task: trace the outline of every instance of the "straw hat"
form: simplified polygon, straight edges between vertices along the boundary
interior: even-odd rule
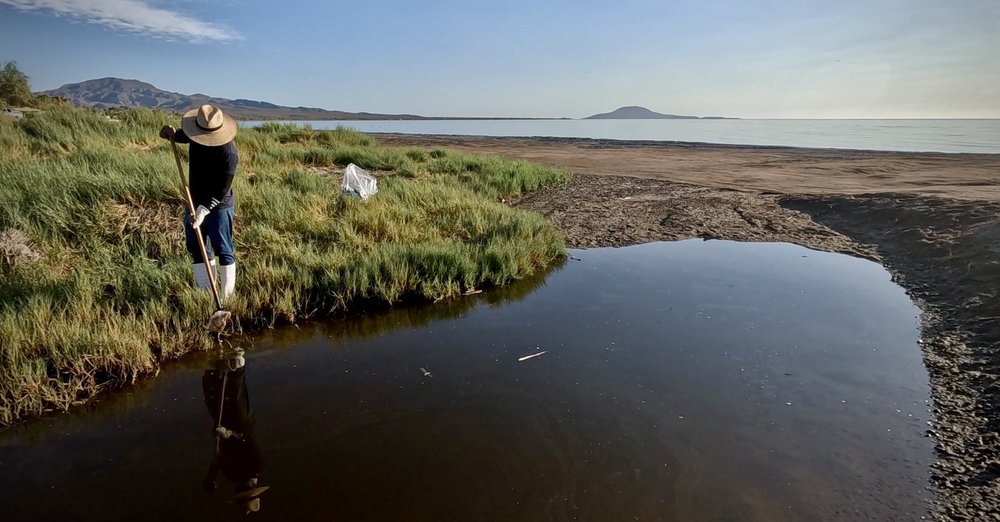
[[[248,514],[252,512],[258,512],[260,509],[260,495],[269,489],[269,486],[263,486],[261,487],[254,487],[237,493],[231,497],[233,502],[242,504]]]
[[[241,500],[258,498],[261,494],[271,488],[268,486],[260,486],[258,487],[249,487],[241,491],[239,491],[232,496],[232,500]]]
[[[182,119],[182,128],[187,137],[196,143],[206,146],[220,146],[229,142],[235,137],[238,127],[234,119],[223,113],[221,109],[209,104],[205,104],[198,108],[186,112]]]

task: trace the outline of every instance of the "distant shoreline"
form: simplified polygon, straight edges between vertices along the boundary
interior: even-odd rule
[[[651,147],[708,150],[715,149],[720,150],[739,151],[754,150],[779,152],[828,154],[838,156],[849,154],[910,156],[918,155],[950,157],[959,156],[981,156],[991,159],[1000,157],[999,153],[917,151],[906,151],[871,149],[859,149],[828,147],[805,147],[781,145],[734,144],[692,141],[668,140],[643,140],[600,138],[544,136],[501,136],[450,134],[415,134],[392,132],[363,131],[367,134],[373,134],[380,138],[405,141],[407,138],[437,140],[454,140],[458,142],[470,142],[476,140],[522,140],[540,143],[549,142],[556,144],[591,146],[602,148],[647,148]]]
[[[497,154],[513,158],[557,166],[579,173],[603,175],[614,173],[630,177],[667,180],[727,189],[799,194],[860,194],[886,192],[942,196],[966,200],[1000,201],[1000,153],[962,153],[867,150],[635,140],[547,137],[507,137],[372,133],[385,145],[439,148],[479,154]]]
[[[481,137],[502,137],[539,139],[604,140],[618,144],[664,145],[687,146],[741,146],[779,148],[921,152],[955,154],[1000,154],[1000,120],[941,121],[885,120],[629,120],[447,120],[429,121],[357,120],[328,121],[320,120],[279,120],[290,124],[309,125],[317,129],[345,126],[365,133],[464,138]],[[264,119],[241,122],[246,127],[264,124]]]
[[[729,117],[689,117],[667,118],[593,118],[589,117],[583,118],[561,117],[432,117],[417,116],[413,117],[393,118],[342,118],[338,117],[320,118],[307,118],[293,117],[283,118],[279,117],[273,118],[235,118],[238,122],[301,121],[382,121],[486,121],[582,121],[586,120],[615,121],[651,121],[674,120],[741,120],[745,118]]]
[[[416,117],[394,118],[303,118],[296,117],[282,118],[235,118],[239,123],[252,122],[277,122],[330,121],[359,121],[378,122],[382,121],[386,122],[409,121],[536,121],[543,120],[547,121],[570,120],[576,120],[579,118],[559,117],[426,117],[418,116]]]

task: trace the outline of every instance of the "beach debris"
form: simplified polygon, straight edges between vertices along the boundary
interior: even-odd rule
[[[359,198],[365,200],[377,193],[377,181],[369,172],[351,163],[345,169],[341,186],[341,191],[342,195]]]
[[[420,369],[424,377],[432,377],[432,376],[431,372],[426,369],[422,367],[418,368]]]
[[[548,352],[546,351],[542,351],[537,353],[526,356],[520,357],[517,362],[522,362],[539,356],[544,354]]]
[[[8,266],[12,268],[20,264],[26,264],[38,261],[41,257],[38,251],[33,248],[27,236],[19,230],[9,228],[0,232],[0,260],[3,266]]]
[[[582,259],[575,257],[571,255],[568,256],[570,260],[581,261],[582,261]]]
[[[462,294],[465,295],[472,295],[482,293],[482,291],[483,290],[479,289],[472,288],[467,290]]]

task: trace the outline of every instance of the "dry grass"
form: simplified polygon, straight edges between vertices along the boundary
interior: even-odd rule
[[[53,108],[0,126],[0,238],[0,340],[0,425],[51,410],[64,410],[107,387],[127,384],[155,372],[161,362],[210,345],[202,325],[213,309],[209,295],[192,290],[190,260],[183,247],[182,204],[169,144],[155,137],[159,128],[174,117],[146,109],[116,110],[112,117],[88,110]],[[513,194],[566,180],[567,173],[519,162],[378,146],[372,138],[349,130],[320,131],[288,125],[269,124],[259,129],[242,129],[236,140],[242,162],[233,188],[237,195],[236,244],[240,273],[236,297],[227,305],[247,328],[274,326],[308,316],[342,312],[358,303],[392,303],[412,297],[437,300],[486,286],[503,284],[535,274],[565,254],[562,236],[540,215],[510,208],[499,201]],[[349,161],[378,174],[380,194],[366,202],[340,197],[338,173]]]

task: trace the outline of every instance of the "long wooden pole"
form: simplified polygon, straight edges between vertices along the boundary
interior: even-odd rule
[[[198,241],[198,245],[204,262],[206,272],[209,278],[211,292],[215,300],[218,310],[222,310],[222,306],[216,285],[215,274],[211,268],[200,227],[194,227],[192,223]],[[179,174],[181,183],[185,193],[189,211],[189,221],[194,219],[196,210],[194,206],[190,190],[184,177],[184,173],[180,155],[173,137],[171,137],[171,144]]]
[[[217,457],[220,453],[221,441],[221,436],[218,429],[222,427],[222,422],[225,396],[228,376],[229,371],[226,369],[223,374],[222,385],[220,395],[219,411],[217,421],[215,433],[215,454]]]

